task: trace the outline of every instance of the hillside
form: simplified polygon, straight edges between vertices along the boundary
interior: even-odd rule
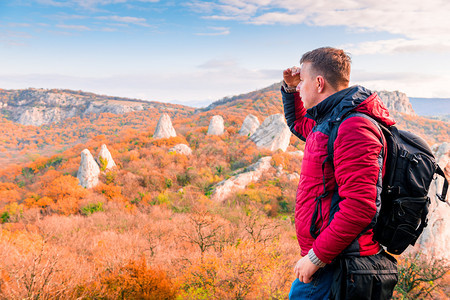
[[[31,88],[24,90],[0,90],[0,102],[1,114],[7,119],[23,125],[31,125],[38,126],[61,122],[69,118],[78,117],[82,118],[91,114],[107,113],[120,114],[135,111],[149,110],[166,111],[174,111],[188,108],[181,105],[176,105],[157,102],[101,95],[81,91],[63,90],[52,89],[54,90],[36,89]]]
[[[417,115],[414,110],[408,98],[404,93],[398,92],[376,91],[381,99],[386,105],[396,121],[399,128],[412,131],[424,138],[430,145],[450,141],[450,127],[447,121]],[[283,113],[281,96],[279,91],[281,83],[277,83],[264,89],[232,97],[222,99],[213,103],[207,107],[197,111],[204,112],[213,111],[218,113],[221,111],[225,111],[241,117],[247,113],[251,113],[259,117],[266,116],[275,113]]]
[[[207,126],[211,117],[216,114],[223,115],[227,126],[239,128],[247,115],[252,114],[258,117],[261,122],[270,115],[283,112],[281,97],[279,91],[279,82],[264,89],[219,100],[200,110],[186,106],[99,95],[79,91],[61,90],[0,90],[0,164],[5,165],[27,161],[37,156],[50,156],[100,135],[107,137],[118,137],[129,130],[144,132],[154,129],[161,113],[168,113],[172,119],[176,129],[185,132],[186,127]],[[406,95],[396,92],[387,92],[381,91],[380,95],[392,112],[400,127],[416,132],[423,137],[431,144],[449,141],[450,133],[448,122],[417,116],[413,110]],[[27,123],[43,125],[34,126]]]

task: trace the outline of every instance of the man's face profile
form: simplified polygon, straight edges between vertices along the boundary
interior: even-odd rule
[[[304,62],[301,66],[300,77],[300,81],[297,87],[297,91],[299,91],[301,98],[305,108],[308,109],[318,104],[317,90],[316,81],[316,77],[313,72],[311,62]]]

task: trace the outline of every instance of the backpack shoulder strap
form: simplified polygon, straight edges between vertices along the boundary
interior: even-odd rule
[[[337,137],[339,127],[342,122],[349,118],[353,116],[359,116],[367,119],[371,121],[379,130],[382,135],[383,135],[383,131],[381,128],[382,125],[377,122],[376,120],[369,116],[363,113],[357,112],[350,112],[345,115],[339,120],[332,122],[332,126],[329,137],[327,146],[327,150],[328,154],[327,161],[331,161],[330,162],[334,169],[334,143]]]
[[[342,122],[349,118],[353,116],[359,116],[367,119],[371,121],[375,125],[376,125],[382,136],[383,135],[383,131],[380,126],[383,126],[376,121],[376,120],[365,114],[357,112],[350,112],[343,116],[341,120],[337,120],[336,122],[332,123],[332,127],[330,133],[327,145],[327,149],[328,155],[324,162],[329,161],[334,170],[334,143],[337,137],[339,127]],[[333,218],[335,213],[336,213],[338,205],[341,200],[341,197],[333,197],[331,201],[331,206],[330,204],[331,209],[329,219],[330,223]],[[380,139],[380,141],[383,145],[383,139]],[[337,182],[336,185],[337,188]]]
[[[437,194],[436,195],[440,201],[445,202],[447,201],[445,200],[448,190],[448,188],[449,184],[444,172],[443,171],[440,167],[441,166],[437,165],[436,173],[444,178],[444,182],[443,186],[442,193],[441,195]]]
[[[312,237],[316,238],[320,233],[320,227],[316,223],[322,211],[322,198],[326,197],[329,193],[326,191],[325,168],[326,163],[329,162],[334,170],[334,143],[337,137],[338,129],[341,123],[348,118],[354,116],[358,116],[363,117],[370,120],[374,124],[375,124],[383,136],[383,133],[378,122],[369,116],[362,113],[356,112],[349,112],[343,116],[343,117],[331,122],[331,129],[327,145],[327,156],[323,162],[322,165],[323,193],[315,199],[316,204],[314,214],[313,212],[312,219],[310,229],[310,233]],[[330,208],[329,223],[333,218],[335,213],[336,213],[338,205],[342,198],[338,197],[332,197],[331,202]],[[337,183],[336,186],[337,189]]]

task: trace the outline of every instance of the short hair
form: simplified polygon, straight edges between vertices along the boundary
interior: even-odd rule
[[[350,81],[351,59],[349,55],[341,49],[338,49],[330,47],[323,47],[304,53],[299,63],[310,62],[313,69],[325,78],[333,88],[337,89],[342,86],[348,86]]]

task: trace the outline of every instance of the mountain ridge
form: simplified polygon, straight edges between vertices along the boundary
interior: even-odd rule
[[[121,114],[129,112],[153,109],[164,110],[193,110],[193,108],[184,105],[142,100],[137,99],[112,96],[100,95],[88,92],[80,91],[52,89],[40,89],[30,88],[21,90],[0,90],[0,104],[1,114],[7,119],[25,125],[32,125],[37,126],[60,122],[66,119],[74,117],[82,117],[89,114],[108,113]]]
[[[185,136],[196,130],[206,130],[212,116],[221,114],[224,118],[226,130],[233,131],[239,130],[245,117],[251,114],[255,116],[262,122],[271,115],[284,112],[280,92],[280,83],[275,83],[265,88],[251,92],[221,99],[201,109],[183,105],[110,96],[100,95],[84,91],[31,89],[21,90],[0,90],[0,163],[13,162],[21,162],[31,155],[51,155],[68,148],[94,138],[99,135],[112,138],[125,134],[129,131],[147,132],[151,136],[158,120],[163,113],[168,113],[177,132]],[[398,92],[383,92],[379,92],[381,98],[388,98],[394,105],[399,103],[403,112],[391,111],[398,123],[399,127],[419,133],[431,144],[448,141],[450,134],[447,123],[416,115],[405,94]],[[42,120],[52,121],[45,124]],[[17,123],[22,118],[23,124]],[[27,97],[19,98],[20,94]]]

